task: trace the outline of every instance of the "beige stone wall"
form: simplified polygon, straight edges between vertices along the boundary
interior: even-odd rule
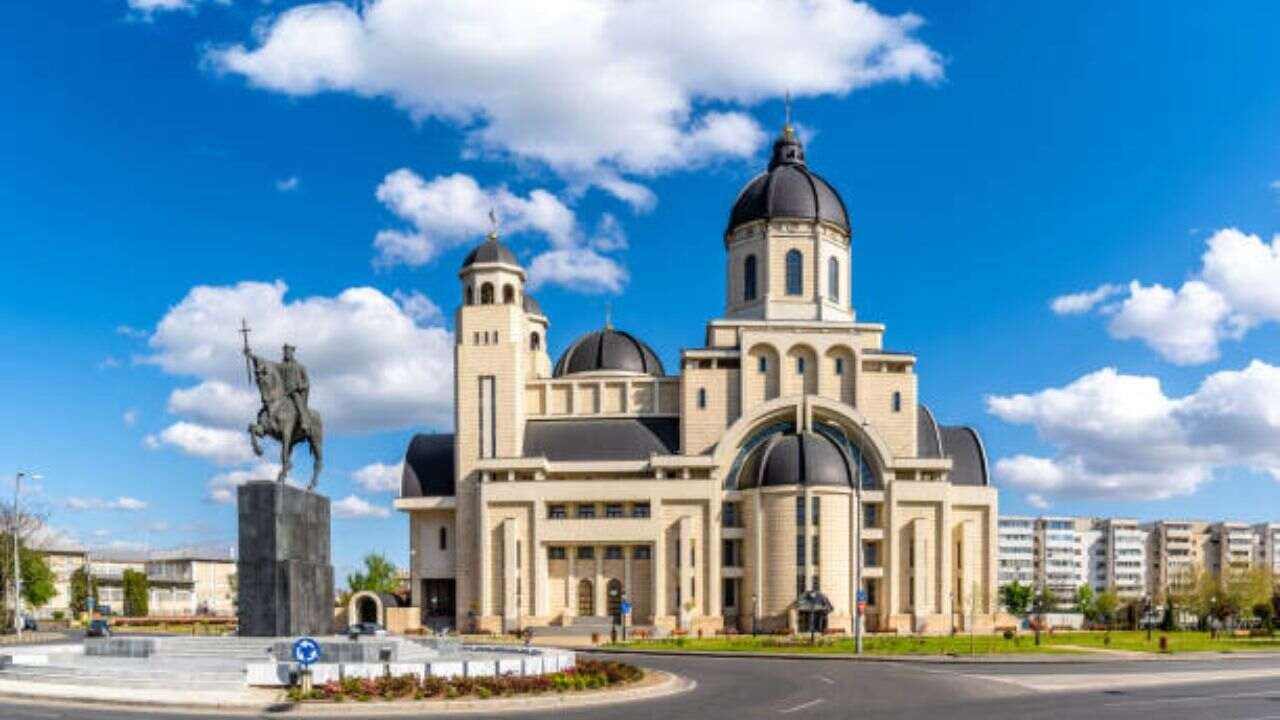
[[[917,380],[911,365],[900,361],[892,363],[864,359],[858,377],[857,408],[870,420],[896,456],[913,457],[917,456]],[[893,401],[894,393],[900,393],[899,410],[895,411]]]
[[[738,418],[741,412],[740,391],[740,370],[726,368],[686,368],[682,374],[681,452],[687,454],[702,454],[718,442],[727,427]],[[705,393],[705,407],[701,407],[698,402],[700,391]]]

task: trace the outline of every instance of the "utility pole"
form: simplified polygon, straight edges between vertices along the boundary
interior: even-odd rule
[[[865,517],[862,501],[862,491],[863,479],[862,475],[863,459],[861,444],[861,438],[859,438],[856,485],[855,490],[855,541],[856,547],[855,556],[855,609],[854,620],[855,642],[855,654],[860,656],[863,652],[863,616],[867,600],[863,587],[863,563],[864,559],[863,534],[863,525]],[[867,423],[863,422],[864,436]]]

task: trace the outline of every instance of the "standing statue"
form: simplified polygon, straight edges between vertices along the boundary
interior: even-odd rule
[[[248,344],[249,329],[242,319],[241,333],[244,337],[244,353],[252,378],[259,390],[262,406],[255,421],[247,427],[255,454],[262,457],[263,451],[257,439],[270,436],[281,443],[281,467],[277,480],[282,483],[292,468],[291,457],[294,446],[306,440],[313,459],[313,474],[307,489],[315,489],[322,466],[323,430],[320,415],[308,407],[310,383],[305,367],[296,361],[294,346],[284,344],[282,361],[278,363],[267,360],[253,353]]]

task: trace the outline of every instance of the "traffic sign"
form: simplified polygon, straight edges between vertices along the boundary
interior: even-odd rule
[[[624,599],[621,603],[620,609],[622,614],[626,615],[631,613],[632,606],[629,600]]]
[[[292,656],[297,662],[305,667],[313,664],[318,661],[321,655],[321,647],[317,641],[308,637],[304,637],[296,640],[292,647]]]
[[[866,598],[866,594],[865,590],[859,590],[857,593],[857,601],[861,602],[865,602]]]

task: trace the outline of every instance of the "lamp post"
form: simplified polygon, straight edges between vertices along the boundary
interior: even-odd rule
[[[19,544],[20,524],[20,503],[21,481],[24,476],[29,477],[33,480],[38,480],[42,477],[37,474],[29,474],[25,471],[18,470],[15,476],[15,484],[13,514],[11,526],[11,538],[13,545],[13,599],[14,625],[17,639],[21,640],[22,629],[21,610],[21,577]]]
[[[864,512],[862,502],[862,489],[863,481],[862,472],[863,460],[862,449],[858,446],[857,475],[855,490],[855,509],[856,515],[854,519],[855,527],[855,608],[854,621],[855,643],[855,654],[860,656],[863,652],[863,615],[865,599],[862,576],[864,559],[863,534]],[[869,424],[864,420],[863,425],[864,435]]]
[[[753,593],[752,598],[752,634],[754,638],[757,634],[758,612],[758,598],[757,594]]]

